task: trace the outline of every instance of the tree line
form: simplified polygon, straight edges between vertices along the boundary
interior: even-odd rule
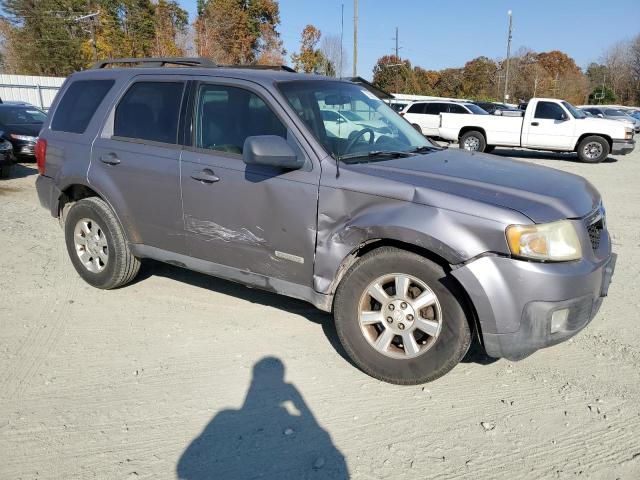
[[[592,62],[584,72],[570,56],[561,51],[535,52],[526,48],[520,49],[510,60],[507,93],[511,102],[525,101],[533,97],[559,97],[577,104],[590,103],[634,105],[640,105],[640,34],[632,40],[618,43],[607,50],[599,62]],[[505,93],[506,63],[505,59],[495,60],[482,56],[469,61],[462,68],[448,68],[440,70],[427,70],[411,64],[410,60],[391,55],[386,55],[378,59],[373,70],[373,84],[389,92],[479,100],[502,101]]]

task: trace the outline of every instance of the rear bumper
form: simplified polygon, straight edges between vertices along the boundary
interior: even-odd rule
[[[635,144],[635,140],[631,139],[627,140],[621,140],[613,139],[611,153],[615,155],[624,155],[630,153],[634,150]]]
[[[53,178],[42,175],[39,175],[36,180],[36,189],[41,206],[47,209],[53,217],[58,217],[58,199],[60,198],[61,192],[55,185]]]
[[[539,349],[565,341],[586,327],[596,314],[607,292],[615,266],[616,256],[610,252],[599,262],[585,261],[560,263],[538,263],[521,261],[503,257],[484,257],[452,272],[467,291],[476,309],[486,352],[489,356],[517,360],[525,357]]]

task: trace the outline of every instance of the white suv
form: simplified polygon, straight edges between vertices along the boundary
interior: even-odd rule
[[[408,105],[400,114],[415,127],[425,135],[435,137],[439,136],[440,113],[445,113],[468,114],[478,114],[487,115],[488,113],[480,107],[474,104],[467,102],[445,101],[417,101]]]

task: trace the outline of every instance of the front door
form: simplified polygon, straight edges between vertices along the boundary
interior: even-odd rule
[[[287,114],[266,91],[248,82],[221,79],[219,83],[199,83],[194,92],[191,146],[182,151],[181,178],[187,246],[191,256],[251,273],[284,280],[311,287],[315,247],[320,166],[307,157],[291,130],[281,121]],[[278,135],[284,137],[299,155],[307,160],[304,168],[292,171],[268,166],[246,165],[241,159],[245,138],[256,135]]]
[[[179,170],[180,150],[177,137],[180,111],[186,82],[165,77],[137,76],[111,113],[104,130],[94,142],[88,177],[90,183],[108,198],[133,243],[140,243],[175,252],[184,253],[184,229],[180,189]]]
[[[523,142],[523,146],[546,149],[559,150],[573,149],[575,121],[565,109],[557,103],[546,101],[539,101],[536,106],[533,118],[525,118],[523,128],[527,135],[526,142]]]

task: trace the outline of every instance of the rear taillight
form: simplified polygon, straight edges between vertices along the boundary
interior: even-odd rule
[[[36,156],[38,170],[41,175],[44,175],[45,171],[46,162],[46,158],[47,140],[39,138],[36,142],[35,147],[35,158]]]
[[[406,114],[403,112],[398,113],[401,115],[399,116],[403,116]]]

